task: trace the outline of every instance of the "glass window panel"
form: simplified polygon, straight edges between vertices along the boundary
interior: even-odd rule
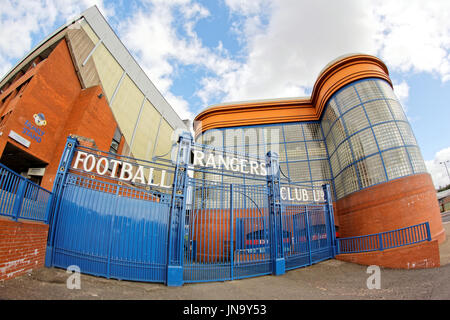
[[[354,166],[351,166],[347,168],[341,173],[343,184],[344,182],[345,188],[345,193],[346,195],[356,191],[359,189],[358,185],[358,181],[356,173],[355,168]]]
[[[387,171],[388,176],[388,180],[390,180],[412,174],[412,171],[409,162],[408,156],[406,152],[405,148],[396,148],[398,149],[389,150],[382,153],[383,160]]]
[[[247,128],[243,128],[243,141],[242,141],[244,145],[255,145],[260,143],[260,137],[259,130],[261,130],[257,127],[245,127]]]
[[[334,140],[336,147],[338,147],[341,142],[345,139],[347,138],[344,128],[341,122],[341,120],[338,120],[334,125],[331,130]]]
[[[383,165],[379,154],[375,155],[358,162],[357,165],[362,188],[368,187],[372,185],[386,181],[385,173]]]
[[[223,131],[224,135],[224,139],[225,147],[240,146],[244,145],[243,144],[243,129],[241,128],[230,128]]]
[[[397,125],[401,135],[406,146],[407,145],[417,145],[417,141],[416,140],[409,124],[405,122],[397,122]]]
[[[254,145],[249,145],[251,146],[246,146],[246,153],[251,156],[255,157],[261,154],[260,150],[261,148],[264,149],[264,146]]]
[[[342,169],[339,162],[337,153],[335,151],[335,153],[331,155],[330,160],[331,169],[332,169],[334,175],[337,175],[341,170]]]
[[[374,101],[368,102],[364,104],[364,107],[371,123],[373,125],[382,122],[393,120],[393,117],[388,105],[386,101],[384,100],[378,100]]]
[[[338,148],[336,152],[338,153],[339,161],[342,168],[344,168],[353,162],[351,151],[350,147],[349,146],[348,141],[343,142]]]
[[[305,142],[294,142],[292,143],[286,143],[287,158],[289,161],[302,160],[307,160],[307,156],[306,151]]]
[[[387,102],[389,105],[391,109],[393,115],[396,120],[400,120],[407,121],[407,119],[402,106],[401,105],[398,101],[388,100]]]
[[[326,159],[327,155],[325,145],[326,144],[322,141],[309,141],[305,143],[307,144],[308,155],[310,160],[319,159]]]
[[[280,178],[284,180],[289,178],[290,180],[291,178],[289,176],[288,166],[287,163],[280,163],[280,170],[281,170],[280,174]]]
[[[353,152],[355,159],[355,161],[370,155],[379,151],[377,146],[371,129],[369,128],[364,130],[351,137],[350,140],[352,146]]]
[[[283,143],[284,141],[283,134],[283,130],[281,125],[271,125],[265,127],[264,136],[265,134],[265,139],[266,143],[273,143],[271,144],[279,143]]]
[[[360,99],[364,102],[375,99],[379,99],[384,98],[384,96],[377,85],[374,80],[367,80],[365,81],[361,81],[354,84],[354,85],[358,92]]]
[[[325,137],[328,133],[330,128],[330,124],[329,120],[324,117],[323,116],[321,123],[322,128],[323,132],[325,135]]]
[[[379,87],[384,97],[390,99],[398,100],[391,86],[385,81],[381,80],[377,80],[377,84]]]
[[[299,124],[287,124],[285,125],[284,126],[284,134],[286,142],[298,141],[302,141],[304,140],[302,126]]]
[[[303,125],[305,140],[322,140],[323,138],[321,129],[319,123],[307,123]]]
[[[331,179],[330,169],[328,160],[316,160],[314,161],[310,161],[312,180],[322,180]]]
[[[336,146],[335,148],[335,144],[332,132],[330,132],[327,137],[326,140],[326,146],[328,150],[329,155],[332,155],[330,154],[334,153]]]
[[[286,149],[284,144],[271,144],[267,146],[266,153],[270,152],[269,151],[278,153],[280,161],[286,161],[286,154],[285,149]]]
[[[330,101],[327,106],[323,118],[322,123],[325,136],[328,134],[331,127],[338,117],[337,115],[337,111],[331,107],[332,103],[335,104],[334,101],[335,100],[330,100]]]
[[[373,128],[380,150],[385,150],[389,148],[403,145],[403,142],[401,138],[400,133],[397,127],[395,122],[386,123],[374,126]]]
[[[288,163],[289,169],[289,173],[291,181],[296,182],[300,182],[309,181],[311,180],[308,163],[307,161],[303,161],[299,162],[290,162]]]
[[[330,113],[329,114],[329,118],[331,122],[334,122],[339,116],[339,110],[336,103],[335,99],[330,99],[328,103],[327,111],[329,108]]]
[[[362,107],[360,106],[349,111],[343,116],[344,122],[346,126],[348,134],[348,135],[352,135],[352,134],[369,126],[369,123]]]
[[[414,173],[423,173],[427,172],[427,168],[426,167],[422,156],[419,148],[417,147],[408,147],[407,150],[409,154],[410,158],[414,171]]]
[[[345,196],[345,188],[343,180],[343,175],[341,174],[335,178],[335,188],[337,199],[339,199]]]
[[[336,103],[338,104],[341,114],[345,113],[346,111],[355,106],[359,104],[360,104],[360,100],[353,86],[349,86],[338,92],[340,93],[338,93],[335,97]]]

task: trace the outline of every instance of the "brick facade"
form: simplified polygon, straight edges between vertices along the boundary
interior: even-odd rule
[[[431,268],[440,267],[440,260],[439,249],[437,240],[432,240],[434,241],[419,243],[413,245],[378,251],[350,254],[345,254],[337,255],[335,259],[363,265],[374,265],[397,269],[408,269]]]
[[[429,174],[419,174],[401,178],[385,183],[373,186],[349,195],[339,200],[335,204],[335,211],[336,219],[339,223],[339,232],[341,237],[349,237],[377,233],[411,226],[428,221],[430,225],[431,237],[441,243],[445,240],[445,231],[443,227],[439,208],[433,183]]]
[[[46,246],[48,231],[48,225],[42,223],[23,221],[18,222],[3,218],[0,218],[0,281],[10,279],[14,277],[22,275],[26,273],[44,266]]]
[[[9,143],[36,158],[47,164],[41,183],[42,187],[48,190],[52,190],[54,180],[67,138],[71,134],[82,137],[86,137],[93,141],[89,146],[108,151],[116,129],[117,123],[106,99],[101,86],[94,86],[86,89],[82,88],[73,64],[66,41],[62,39],[44,61],[36,60],[36,65],[29,68],[27,72],[18,74],[12,83],[0,93],[0,111],[2,118],[0,122],[0,156],[4,152],[5,146]],[[18,222],[0,218],[0,280],[9,279],[40,267],[44,266],[48,229],[48,225],[24,221]],[[11,130],[31,142],[28,148],[8,136]],[[39,126],[35,123],[34,116],[40,113],[45,115],[46,125]],[[123,137],[119,149],[123,148],[125,142]]]
[[[48,58],[42,61],[19,78],[0,94],[0,100],[7,98],[0,106],[0,112],[4,114],[11,110],[11,114],[0,129],[2,133],[0,137],[0,154],[2,154],[7,143],[10,143],[47,164],[46,171],[41,183],[42,187],[51,190],[56,172],[68,134],[73,134],[94,139],[96,147],[102,150],[109,150],[117,123],[105,97],[100,86],[83,89],[78,78],[65,40],[63,39],[50,54]],[[43,132],[38,141],[25,133],[24,128],[26,123],[30,123]],[[28,148],[8,137],[11,130],[17,133],[31,142]],[[44,114],[47,124],[41,127],[35,125],[33,116],[39,113]],[[22,86],[24,78],[26,85]]]

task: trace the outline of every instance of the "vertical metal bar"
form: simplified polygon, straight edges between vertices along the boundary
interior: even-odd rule
[[[311,242],[309,226],[309,215],[308,208],[309,207],[305,206],[305,221],[306,227],[305,225],[306,233],[307,242],[308,246],[308,250],[309,254],[308,253],[309,265],[313,264],[312,263],[312,253]]]
[[[425,225],[426,225],[427,237],[427,241],[431,241],[432,240],[431,235],[430,229],[429,222],[426,222]]]
[[[45,264],[48,267],[52,266],[53,261],[54,243],[54,235],[56,228],[58,217],[58,212],[60,201],[62,194],[68,171],[69,171],[71,164],[78,142],[76,138],[69,136],[66,141],[66,145],[61,158],[52,191],[54,198],[55,204],[49,204],[52,206],[53,212],[50,212],[51,220],[51,226],[49,226],[49,234],[46,253]]]
[[[231,280],[235,279],[234,278],[234,273],[233,275],[234,267],[234,226],[233,197],[233,184],[230,184],[230,215],[229,213],[230,221],[230,235],[229,239],[230,255],[230,272]]]
[[[19,180],[16,194],[13,208],[12,213],[14,221],[18,221],[22,207],[26,190],[27,182],[25,178],[19,178]]]
[[[112,251],[113,235],[116,212],[116,211],[118,207],[118,202],[120,198],[119,195],[120,186],[116,184],[116,195],[115,193],[116,199],[116,204],[113,211],[111,219],[111,223],[109,233],[108,247],[107,258],[107,272],[106,274],[107,278],[110,278],[110,271],[111,257]]]
[[[384,250],[383,242],[383,238],[382,233],[380,233],[378,234],[379,244],[379,250],[382,251]]]
[[[188,177],[187,173],[190,159],[190,152],[192,144],[192,137],[190,133],[184,131],[180,136],[178,141],[179,145],[176,162],[171,202],[169,218],[168,246],[167,253],[168,260],[167,269],[167,275],[166,284],[169,286],[179,286],[183,284],[183,249],[182,242],[184,238],[184,230],[186,203],[186,193]]]
[[[328,184],[323,185],[323,190],[326,202],[327,213],[330,225],[331,237],[331,243],[333,250],[333,257],[335,257],[336,253],[335,242],[336,244],[336,234],[334,216],[333,205],[332,201],[330,185]]]

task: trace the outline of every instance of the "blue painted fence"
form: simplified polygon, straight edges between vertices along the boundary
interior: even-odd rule
[[[372,241],[369,236],[363,239],[336,239],[330,185],[314,188],[280,180],[278,154],[269,152],[264,159],[252,158],[256,161],[264,161],[268,175],[261,175],[237,172],[218,166],[200,166],[193,163],[191,156],[197,151],[218,152],[223,156],[242,157],[248,162],[251,156],[193,143],[191,135],[182,135],[171,161],[156,162],[140,160],[79,146],[77,140],[69,137],[59,166],[49,207],[51,213],[48,218],[50,229],[47,248],[46,265],[65,268],[75,264],[85,273],[112,278],[165,283],[170,286],[178,286],[188,282],[223,281],[269,274],[279,275],[288,270],[309,265],[333,257],[338,253],[362,250],[364,241]],[[133,174],[139,172],[148,179],[130,179],[126,182],[117,178],[119,171],[102,167],[101,163],[119,163],[122,167],[134,165]],[[403,245],[407,242],[395,242],[398,233],[385,233],[382,238],[384,247]],[[290,191],[308,187],[312,189],[306,202],[292,196]],[[86,162],[80,161],[82,152]],[[166,177],[167,182],[159,184]],[[417,231],[413,228],[404,231]]]
[[[380,233],[361,236],[342,238],[337,238],[337,254],[359,253],[362,252],[379,251],[409,245],[426,241],[431,241],[431,235],[428,221],[420,224],[399,229]]]
[[[22,219],[45,222],[48,220],[49,206],[50,200],[52,193],[11,170],[2,164],[0,164],[0,215],[10,217],[15,220]]]

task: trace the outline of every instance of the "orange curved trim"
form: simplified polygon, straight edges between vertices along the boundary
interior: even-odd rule
[[[373,56],[361,54],[357,54],[344,57],[333,62],[322,71],[315,83],[310,97],[294,99],[279,99],[260,101],[251,101],[213,106],[199,113],[195,118],[194,124],[195,136],[207,130],[220,128],[279,123],[319,120],[328,99],[338,90],[348,84],[355,81],[366,78],[377,78],[384,79],[392,86],[387,67],[381,60]]]

